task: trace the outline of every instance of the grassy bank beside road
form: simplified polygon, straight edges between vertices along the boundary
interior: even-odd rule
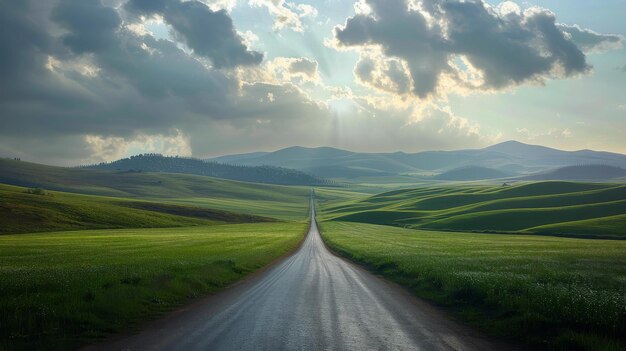
[[[329,221],[321,223],[322,236],[327,244],[338,253],[382,275],[407,287],[418,295],[431,300],[450,309],[464,320],[494,335],[521,340],[537,347],[559,350],[626,350],[626,241],[578,239],[536,236],[456,233],[414,230],[368,224]]]
[[[219,225],[204,227],[153,229],[98,230],[10,235],[0,236],[0,349],[71,349],[107,334],[128,329],[140,322],[172,309],[191,298],[216,291],[292,250],[302,238],[307,225],[303,222]]]

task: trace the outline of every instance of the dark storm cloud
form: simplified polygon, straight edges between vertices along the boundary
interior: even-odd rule
[[[1,52],[13,56],[2,62],[3,75],[20,74],[13,84],[7,84],[2,94],[6,94],[1,106],[3,131],[19,130],[37,133],[60,131],[75,132],[96,131],[102,133],[126,131],[128,135],[135,128],[148,125],[161,126],[172,123],[172,116],[152,110],[151,104],[179,104],[180,113],[195,112],[219,118],[237,93],[239,82],[219,71],[207,70],[202,64],[179,49],[175,43],[146,36],[140,37],[121,27],[121,20],[115,10],[104,6],[98,1],[69,1],[63,0],[51,12],[51,18],[64,29],[64,34],[57,38],[51,37],[49,28],[38,27],[32,16],[38,6],[34,3],[0,13],[10,14],[14,21],[0,42]],[[85,76],[76,71],[85,59],[101,71],[96,76]],[[67,62],[66,66],[50,70],[50,58]],[[161,111],[170,111],[169,107]]]
[[[266,117],[278,121],[298,116],[325,115],[325,108],[311,102],[309,98],[297,91],[277,85],[256,86],[242,83],[230,70],[211,68],[179,48],[176,42],[137,34],[126,27],[125,14],[96,0],[63,0],[52,3],[35,1],[0,1],[0,76],[2,80],[0,92],[0,151],[7,152],[19,151],[22,156],[44,155],[39,147],[47,142],[54,143],[57,151],[67,147],[67,158],[89,157],[90,150],[84,146],[76,148],[85,135],[132,138],[136,135],[165,135],[174,128],[188,134],[205,124],[228,120],[235,124],[256,123],[255,111],[266,111]],[[200,8],[194,15],[188,6],[200,6],[200,3],[179,3],[176,11],[169,9],[172,23],[188,23],[184,36],[200,38],[204,31],[212,31],[205,36],[215,45],[210,53],[213,66],[228,67],[257,62],[261,57],[243,46],[226,13]],[[184,39],[198,53],[204,44],[192,44],[194,39]],[[266,107],[268,93],[276,103]],[[161,3],[150,1],[158,9],[171,1]],[[226,37],[220,44],[216,38],[221,33]],[[200,22],[209,21],[204,28]],[[64,158],[60,151],[57,159]],[[193,29],[201,32],[192,35]]]
[[[105,50],[116,44],[115,34],[122,22],[117,12],[112,8],[103,6],[99,1],[79,0],[62,0],[57,7],[53,10],[52,19],[70,32],[62,36],[62,41],[76,53],[95,52]]]
[[[550,11],[536,8],[520,13],[513,12],[501,13],[480,1],[420,1],[422,10],[410,9],[406,0],[366,0],[373,13],[356,15],[347,19],[346,24],[335,28],[335,37],[341,46],[347,47],[375,45],[381,47],[385,56],[400,58],[407,63],[413,82],[412,92],[423,98],[435,93],[444,73],[457,78],[461,72],[450,64],[451,60],[462,55],[483,74],[483,80],[477,89],[499,89],[532,81],[540,82],[550,77],[568,77],[588,72],[590,68],[582,51],[616,39],[576,27],[565,27],[556,23],[554,14]]]
[[[32,1],[27,0],[22,1],[0,1],[0,79],[2,86],[0,90],[0,99],[5,100],[13,98],[17,99],[26,96],[38,95],[42,90],[46,90],[49,83],[45,74],[45,67],[47,56],[41,54],[48,52],[57,52],[61,51],[55,41],[48,33],[42,22],[31,14]]]
[[[230,68],[243,65],[259,65],[263,58],[261,53],[249,50],[243,43],[242,39],[237,33],[230,17],[225,10],[213,11],[203,3],[196,1],[162,0],[153,1],[139,0],[131,0],[124,6],[129,12],[146,16],[157,14],[163,16],[164,20],[172,27],[177,37],[198,55],[210,59],[216,68]]]

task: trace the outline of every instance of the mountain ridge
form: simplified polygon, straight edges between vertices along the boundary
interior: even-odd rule
[[[187,157],[165,156],[158,154],[142,154],[111,162],[94,165],[82,166],[81,168],[90,169],[135,172],[156,172],[190,174],[241,181],[285,185],[323,185],[329,182],[325,180],[298,170],[271,165],[233,165]]]
[[[587,150],[566,151],[539,145],[526,144],[518,141],[510,140],[479,149],[439,150],[408,153],[401,151],[381,153],[356,152],[330,147],[316,147],[312,148],[297,146],[282,149],[256,156],[249,154],[226,155],[211,159],[219,162],[239,164],[252,166],[269,165],[295,169],[320,177],[348,180],[368,179],[393,175],[405,175],[412,176],[429,173],[441,174],[459,168],[473,166],[488,168],[515,176],[525,176],[549,171],[561,167],[585,164],[598,164],[626,168],[626,155],[611,152]]]

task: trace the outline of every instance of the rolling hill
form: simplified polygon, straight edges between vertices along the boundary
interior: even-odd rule
[[[464,185],[431,187],[397,190],[368,197],[325,206],[320,212],[322,219],[390,225],[413,228],[464,231],[497,232],[517,232],[598,237],[626,238],[623,224],[626,213],[626,185],[618,184],[583,183],[550,181],[546,182],[524,183],[511,186]]]
[[[389,180],[393,175],[407,175],[423,179],[422,174],[433,173],[438,174],[464,167],[483,167],[514,175],[523,176],[551,170],[558,167],[586,164],[600,164],[617,167],[626,167],[626,155],[588,150],[572,151],[564,151],[541,146],[524,144],[516,141],[508,141],[481,149],[446,151],[430,151],[415,153],[396,152],[392,153],[359,153],[327,147],[314,148],[292,147],[273,152],[269,152],[223,156],[212,159],[213,161],[251,166],[268,165],[295,169],[321,177],[346,180],[357,181],[361,178]]]
[[[58,167],[5,159],[0,159],[0,183],[18,186],[92,195],[149,200],[158,202],[214,209],[285,219],[305,219],[307,213],[309,188],[300,186],[287,186],[244,182],[187,174],[116,171]]]
[[[224,164],[216,162],[184,157],[170,157],[157,154],[143,154],[107,163],[81,167],[88,169],[97,169],[104,170],[157,172],[191,174],[234,180],[271,184],[292,185],[323,185],[329,182],[297,170],[265,165],[257,166],[247,166]]]
[[[65,230],[100,229],[176,227],[236,223],[248,223],[273,221],[268,218],[191,206],[186,206],[127,199],[47,191],[0,184],[0,234],[41,232]]]

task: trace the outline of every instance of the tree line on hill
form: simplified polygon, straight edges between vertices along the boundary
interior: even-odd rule
[[[226,164],[187,157],[173,156],[166,156],[159,154],[141,154],[111,162],[105,162],[98,164],[81,166],[80,168],[133,172],[158,172],[192,174],[234,180],[252,182],[287,185],[305,185],[309,186],[332,185],[331,181],[296,170],[273,166],[247,166]]]

